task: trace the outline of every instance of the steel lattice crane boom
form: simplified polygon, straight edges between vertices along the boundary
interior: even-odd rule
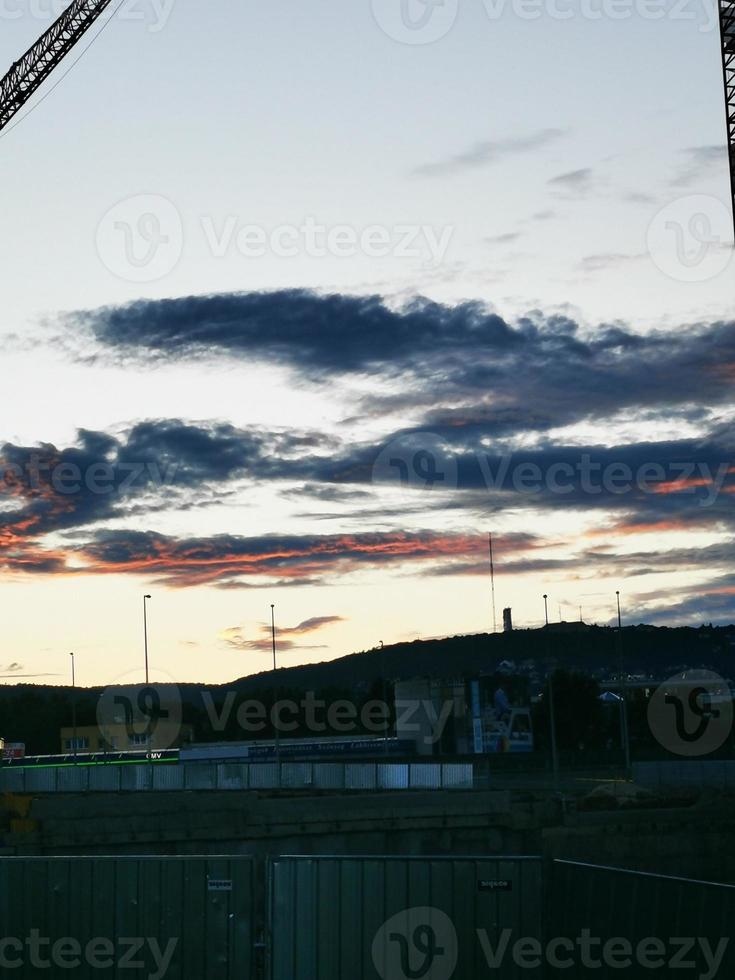
[[[735,0],[719,0],[719,12],[721,35],[726,111],[728,146],[733,214],[735,220]]]
[[[55,22],[11,68],[0,82],[0,131],[6,126],[107,8],[113,0],[74,0]]]

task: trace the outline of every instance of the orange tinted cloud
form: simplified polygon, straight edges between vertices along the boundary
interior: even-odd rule
[[[700,477],[688,477],[659,483],[651,489],[654,494],[667,494],[687,491],[693,489],[705,487],[710,487],[714,485],[714,481],[710,478]],[[722,492],[732,493],[735,487],[730,486],[728,487],[722,487]],[[727,473],[731,474],[735,473],[735,466],[728,467]]]
[[[704,522],[691,519],[675,518],[667,518],[656,521],[644,522],[622,521],[618,523],[586,532],[586,537],[596,537],[625,536],[643,533],[653,533],[676,532],[691,530]]]
[[[690,478],[683,478],[666,482],[659,483],[652,489],[654,494],[664,494],[680,492],[695,488],[713,486],[713,480],[701,477],[692,477]]]
[[[84,572],[98,574],[134,574],[159,575],[171,584],[184,586],[210,584],[236,577],[273,576],[283,579],[308,579],[328,572],[345,574],[359,568],[395,563],[462,558],[478,554],[487,546],[484,537],[427,533],[390,532],[359,535],[348,534],[319,537],[242,539],[226,537],[189,541],[150,535],[136,536],[127,541],[124,531],[81,549],[80,556],[85,562]]]

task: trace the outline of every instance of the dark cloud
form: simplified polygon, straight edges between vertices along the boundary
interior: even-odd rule
[[[0,451],[0,541],[6,553],[15,545],[58,530],[77,528],[126,513],[126,506],[132,498],[191,490],[230,479],[246,471],[253,460],[272,451],[273,436],[266,451],[264,436],[256,431],[246,433],[224,424],[195,425],[176,420],[138,423],[120,440],[106,433],[80,430],[76,445],[61,449],[47,443],[36,446],[22,446],[6,443]]]
[[[372,498],[372,494],[367,490],[347,488],[334,485],[323,485],[312,483],[293,487],[289,487],[280,491],[280,495],[285,499],[303,502],[306,497],[316,501],[334,504],[367,504]]]
[[[394,394],[364,398],[361,407],[365,415],[427,411],[427,424],[440,415],[487,419],[497,418],[506,433],[517,415],[517,432],[523,432],[528,417],[540,418],[550,427],[624,411],[723,404],[730,401],[735,371],[735,322],[718,322],[639,335],[623,323],[602,324],[595,330],[584,330],[570,317],[532,312],[512,325],[476,302],[450,307],[419,299],[398,310],[388,306],[380,297],[320,296],[302,290],[151,301],[77,315],[110,356],[177,359],[215,354],[287,365],[307,381],[360,373],[379,375],[383,381],[401,377]]]
[[[423,177],[436,177],[449,176],[496,163],[508,157],[533,152],[557,141],[565,135],[565,130],[548,128],[524,136],[497,140],[479,141],[467,150],[442,161],[422,165],[414,169],[413,175]]]
[[[420,298],[400,310],[390,309],[380,297],[324,296],[301,290],[262,293],[232,294],[159,301],[141,301],[128,306],[75,314],[73,321],[90,329],[98,342],[122,356],[137,354],[182,358],[219,353],[289,364],[303,373],[359,372],[392,366],[396,372],[410,359],[422,360],[443,352],[447,354],[479,345],[501,350],[522,343],[522,338],[497,315],[487,313],[480,304],[469,303],[452,309]]]
[[[75,446],[62,448],[46,443],[28,447],[6,443],[0,452],[0,567],[11,573],[68,574],[67,556],[88,528],[112,520],[149,519],[162,510],[185,510],[229,501],[241,480],[288,473],[291,466],[300,474],[299,458],[304,446],[314,445],[308,434],[241,430],[222,423],[186,423],[180,420],[156,420],[136,424],[123,437],[81,429]],[[47,537],[61,531],[70,543],[48,542]]]
[[[602,253],[583,257],[580,263],[582,270],[586,272],[591,272],[604,271],[612,268],[616,268],[649,258],[646,253],[634,254],[612,253]]]
[[[174,468],[178,485],[196,486],[211,480],[227,480],[243,472],[253,460],[263,455],[266,448],[264,435],[254,429],[247,433],[227,424],[217,423],[206,425],[185,423],[179,420],[156,420],[139,423],[130,432],[118,453],[120,462],[155,467],[163,473],[167,468]]]
[[[597,180],[591,168],[581,168],[576,170],[563,173],[548,180],[550,186],[564,195],[576,197],[585,195],[595,189],[597,185]]]
[[[285,651],[322,649],[324,645],[302,644],[298,642],[298,638],[316,633],[329,626],[344,621],[343,617],[333,616],[312,617],[293,627],[277,626],[277,640],[279,654]],[[255,637],[247,636],[243,627],[238,626],[223,630],[222,638],[226,645],[237,651],[271,653],[273,640],[271,623],[261,623]]]
[[[609,547],[580,549],[562,558],[546,557],[542,551],[555,544],[551,540],[539,545],[536,554],[530,549],[523,558],[516,558],[511,550],[500,554],[495,560],[495,570],[498,577],[525,575],[543,576],[547,573],[563,573],[570,579],[600,578],[614,576],[621,581],[652,574],[677,572],[684,568],[701,575],[708,576],[715,570],[733,565],[735,558],[735,539],[730,538],[716,544],[699,548],[664,548],[659,538],[654,538],[657,547],[646,550],[616,553]],[[487,563],[480,561],[457,561],[442,568],[427,570],[426,574],[450,577],[487,574]],[[716,587],[712,582],[702,587],[702,591],[711,591]],[[594,535],[587,536],[587,544],[594,542]],[[716,586],[720,588],[722,583],[717,579]],[[728,578],[725,584],[734,584]],[[585,542],[584,534],[579,540]]]
[[[279,634],[294,635],[302,635],[315,632],[325,627],[335,623],[344,621],[343,617],[331,615],[333,616],[326,616],[312,617],[292,627],[279,626]]]
[[[500,234],[493,236],[487,236],[484,240],[487,244],[494,245],[502,245],[511,244],[518,240],[521,236],[521,232],[510,232],[508,233]]]
[[[642,204],[647,205],[656,203],[656,199],[653,195],[637,191],[629,191],[623,193],[622,200],[628,203],[637,204]]]
[[[735,449],[729,427],[720,427],[715,438],[604,446],[564,445],[547,437],[552,418],[511,410],[499,413],[434,413],[431,430],[401,430],[384,442],[336,446],[331,441],[320,451],[309,436],[241,430],[222,425],[190,425],[170,420],[140,424],[118,440],[101,433],[81,432],[78,445],[69,449],[4,447],[4,459],[20,476],[6,485],[6,506],[0,513],[3,567],[8,571],[49,574],[70,572],[69,558],[82,558],[83,564],[181,579],[246,583],[264,569],[269,578],[318,580],[334,562],[325,537],[316,537],[312,556],[300,538],[292,555],[286,539],[258,539],[261,546],[275,545],[274,556],[250,551],[248,542],[234,537],[183,543],[144,532],[93,531],[96,524],[135,516],[137,524],[165,507],[182,509],[219,500],[250,482],[272,485],[286,497],[328,503],[330,513],[310,516],[328,521],[370,521],[373,527],[394,528],[412,514],[454,512],[473,524],[500,511],[578,510],[601,513],[600,534],[615,536],[691,528],[731,529],[735,494]],[[364,534],[336,539],[355,544],[364,562],[383,560],[385,540],[379,534],[374,548]],[[392,537],[393,554],[403,561],[423,554],[422,538]],[[515,448],[516,431],[536,432],[536,444]],[[382,497],[383,491],[401,489],[401,500]],[[104,492],[90,484],[90,475],[103,480]],[[347,565],[349,556],[337,547],[334,553]],[[57,531],[53,546],[43,539]]]
[[[480,508],[488,512],[504,508],[576,509],[625,513],[627,519],[619,524],[616,533],[624,533],[624,527],[671,524],[679,521],[707,526],[732,524],[735,487],[735,450],[728,443],[705,439],[673,440],[612,446],[564,445],[544,438],[530,448],[516,448],[513,439],[503,438],[514,430],[512,419],[452,417],[443,421],[436,417],[430,430],[407,430],[395,434],[383,446],[355,447],[347,457],[312,461],[313,477],[328,482],[405,486],[425,506]],[[524,417],[525,431],[543,432],[550,424],[548,419]]]
[[[708,176],[710,172],[725,171],[728,165],[728,149],[726,144],[704,145],[683,149],[684,161],[678,173],[671,181],[672,187],[683,188],[701,185],[704,178]]]
[[[626,621],[631,622],[642,622],[672,626],[679,625],[698,625],[708,623],[716,625],[729,625],[735,622],[735,577],[728,575],[690,588],[668,589],[637,595],[634,600],[634,604],[626,611]]]

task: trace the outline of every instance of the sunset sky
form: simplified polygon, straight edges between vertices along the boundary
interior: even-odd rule
[[[546,591],[552,617],[608,623],[620,588],[626,621],[695,625],[735,620],[735,496],[733,260],[718,39],[710,5],[662,4],[663,18],[650,20],[631,0],[629,18],[587,17],[577,2],[563,19],[541,2],[538,19],[520,16],[516,4],[450,0],[432,40],[395,19],[399,0],[241,3],[125,1],[62,82],[0,139],[0,186],[4,411],[0,431],[4,678],[65,682],[73,649],[80,684],[105,684],[142,670],[142,594],[149,592],[150,657],[160,677],[218,682],[268,668],[270,604],[275,602],[282,665],[326,659],[384,643],[492,628],[487,534],[495,536],[497,611],[511,605],[516,625],[540,625]],[[0,12],[0,74],[52,22],[40,4],[18,3]]]

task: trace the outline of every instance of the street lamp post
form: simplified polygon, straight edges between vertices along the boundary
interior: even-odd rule
[[[145,670],[145,681],[146,689],[149,685],[149,672],[148,649],[147,624],[147,610],[146,603],[151,597],[150,593],[143,596],[144,644]],[[152,761],[151,756],[151,743],[150,718],[147,723],[146,736],[146,751],[149,761]]]
[[[147,594],[143,596],[143,609],[144,631],[144,645],[145,667],[145,679],[146,687],[149,683],[149,674],[148,651],[147,624],[147,618],[146,601],[151,599],[151,595]]]
[[[559,764],[556,727],[554,697],[553,672],[553,668],[550,667],[548,679],[549,715],[551,740],[552,754],[552,762],[554,785],[558,789],[559,777]],[[548,629],[548,596],[545,593],[543,597],[545,606],[545,624]],[[548,655],[549,651],[549,645],[548,630],[547,631],[546,643]]]
[[[380,639],[379,643],[382,681],[382,690],[383,710],[388,713],[387,696],[387,687],[385,662],[384,641]],[[386,713],[386,722],[383,733],[384,753],[386,756],[388,753],[389,719]]]
[[[621,711],[622,739],[624,751],[626,776],[630,773],[631,760],[627,705],[627,681],[624,670],[623,661],[622,626],[620,598],[620,591],[617,589],[616,594],[618,629],[618,650],[619,672],[622,698]]]
[[[73,751],[75,764],[77,760],[77,721],[76,698],[75,671],[75,665],[74,652],[70,652],[71,664],[72,686],[72,714],[73,736]]]
[[[279,721],[277,709],[278,688],[277,683],[276,640],[274,609],[274,604],[271,604],[272,648],[274,679],[274,698],[273,721],[275,732],[275,745],[277,769],[277,785],[280,790],[281,784],[280,736],[279,727]]]

